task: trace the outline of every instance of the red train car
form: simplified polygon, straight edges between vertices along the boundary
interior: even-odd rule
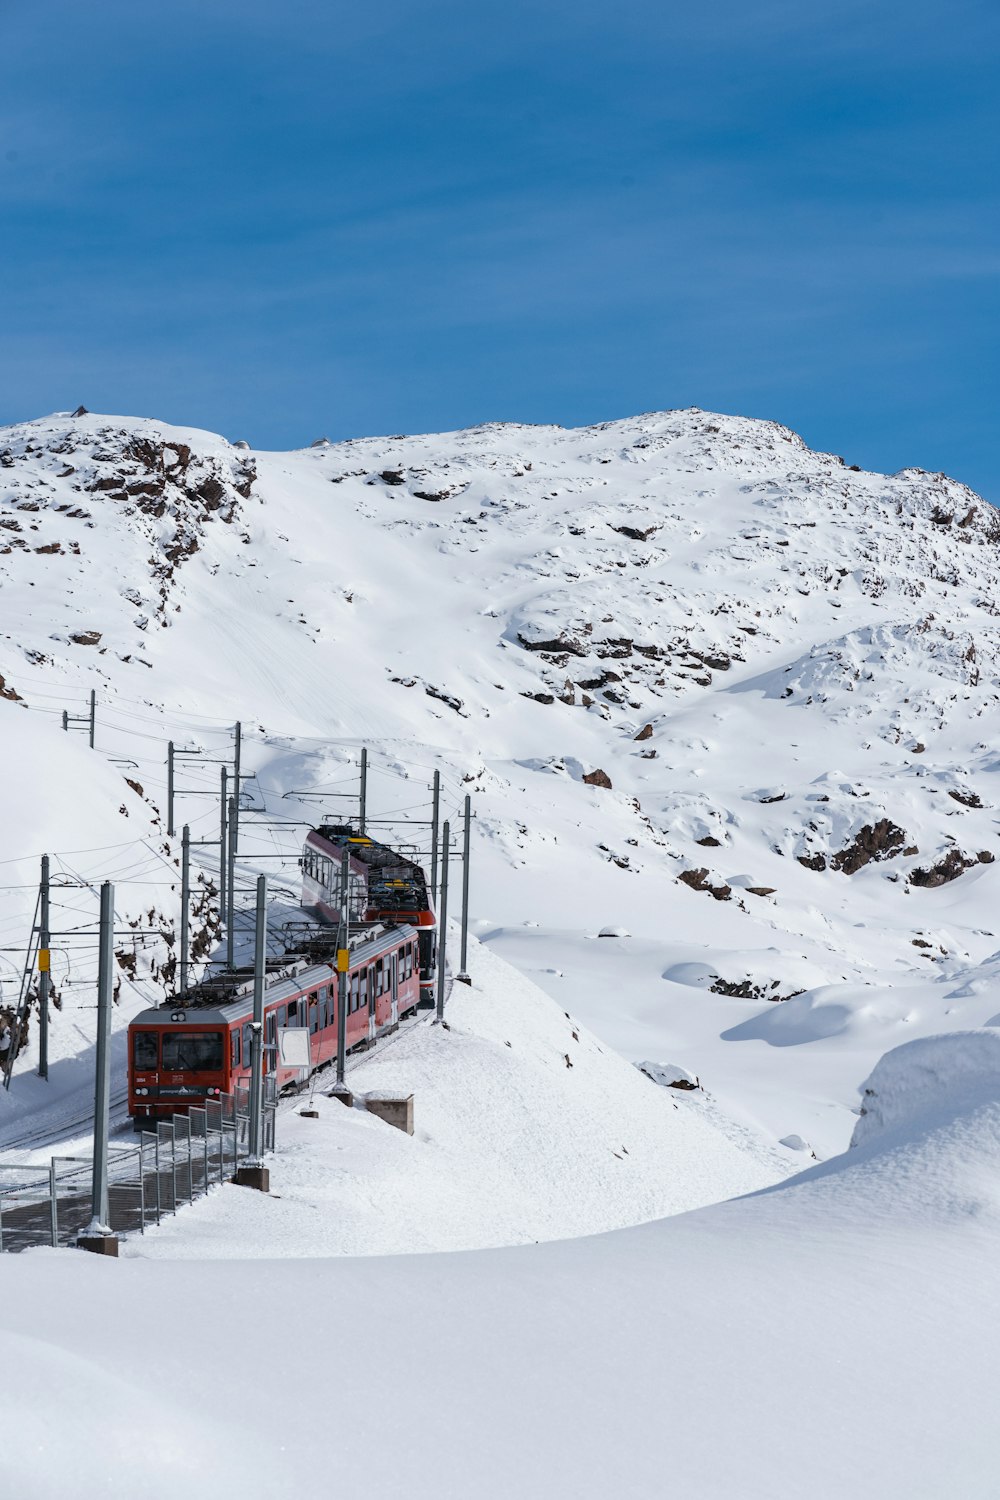
[[[145,1120],[176,1113],[249,1083],[253,985],[252,971],[242,970],[213,976],[165,1005],[144,1011],[130,1024],[128,1039],[129,1111],[139,1128]],[[410,925],[376,925],[350,937],[346,1031],[348,1049],[372,1042],[417,1007],[420,997],[420,960],[417,931]],[[277,1053],[277,1030],[287,1026],[309,1027],[312,1070],[337,1057],[338,974],[333,964],[305,959],[288,964],[269,978],[265,992],[265,1065],[280,1090],[300,1080],[300,1070],[281,1066]]]
[[[357,832],[347,825],[324,824],[310,832],[305,841],[301,863],[303,874],[302,907],[330,924],[339,922],[341,903],[341,871],[343,852],[347,851],[349,859],[348,904],[353,920],[404,922],[419,930],[421,996],[425,1004],[433,1005],[437,941],[437,918],[421,866],[392,848]]]

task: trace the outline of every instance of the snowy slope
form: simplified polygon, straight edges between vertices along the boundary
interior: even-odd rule
[[[586,1031],[488,949],[473,944],[470,956],[471,987],[455,984],[445,1029],[425,1017],[352,1066],[348,1080],[360,1103],[369,1089],[414,1097],[415,1133],[412,1138],[357,1108],[350,1110],[326,1096],[323,1082],[311,1101],[320,1119],[306,1119],[290,1108],[279,1117],[280,1150],[271,1163],[271,1198],[232,1188],[203,1200],[127,1247],[131,1255],[192,1259],[398,1253],[513,1244],[596,1233],[676,1213],[767,1185],[794,1170],[793,1159],[748,1136],[724,1132],[703,1096],[659,1087]]]
[[[337,1483],[379,1497],[471,1496],[497,1500],[697,1493],[709,1500],[834,1500],[859,1492],[890,1500],[991,1500],[1000,1448],[995,1417],[995,1324],[1000,1306],[998,1273],[1000,1126],[995,1034],[979,1032],[892,1054],[869,1082],[878,1098],[895,1098],[915,1074],[935,1074],[935,1094],[869,1132],[859,1148],[763,1194],[617,1233],[553,1244],[453,1255],[200,1264],[102,1261],[68,1251],[33,1253],[19,1261],[19,1292],[0,1334],[4,1357],[20,1371],[8,1403],[7,1482],[18,1495],[47,1497],[73,1490],[124,1497],[134,1494],[138,1461],[149,1500],[172,1494],[191,1473],[232,1478],[247,1497],[298,1494]],[[219,1378],[214,1346],[222,1331],[241,1331],[264,1379]],[[151,1309],[161,1309],[153,1393],[147,1336]],[[73,1399],[41,1418],[50,1390],[73,1386]],[[972,1071],[981,1081],[972,1100],[964,1093]]]
[[[284,795],[310,788],[351,791],[361,742],[372,751],[372,809],[398,818],[393,836],[420,840],[431,768],[441,769],[451,816],[468,790],[477,810],[473,912],[481,935],[626,1056],[685,1066],[748,1124],[778,1139],[798,1133],[825,1155],[848,1141],[857,1082],[885,1049],[913,1034],[990,1020],[996,836],[997,513],[963,487],[939,475],[855,473],[777,425],[692,411],[652,414],[579,431],[490,424],[464,433],[325,444],[291,454],[253,454],[212,435],[136,419],[60,415],[0,432],[3,619],[0,667],[16,716],[56,728],[63,707],[79,712],[92,685],[99,692],[99,754],[129,757],[146,794],[162,804],[165,739],[224,753],[234,718],[248,726],[249,805],[296,817],[322,808]],[[248,828],[246,876],[258,851],[294,853],[295,833]],[[210,838],[212,805],[189,797],[181,813]],[[24,922],[29,893],[7,908],[11,929]],[[605,925],[632,937],[596,940]],[[140,888],[121,899],[141,912]]]

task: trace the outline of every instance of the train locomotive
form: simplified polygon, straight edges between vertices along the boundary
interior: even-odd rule
[[[437,940],[437,923],[422,867],[407,856],[352,829],[349,825],[322,824],[307,835],[301,861],[303,876],[302,906],[329,924],[339,921],[341,900],[340,883],[343,854],[347,851],[349,870],[348,904],[354,921],[405,923],[417,928],[420,956],[420,986],[425,1003],[433,1004]]]
[[[307,836],[301,862],[303,873],[302,907],[313,920],[297,951],[268,962],[264,1001],[264,1065],[278,1092],[300,1082],[301,1070],[280,1063],[277,1030],[287,1027],[309,1028],[311,1071],[330,1063],[337,1054],[338,986],[336,923],[341,915],[339,886],[343,849],[348,851],[350,871],[346,1030],[346,1050],[370,1045],[433,994],[436,924],[421,868],[397,853],[342,826],[325,825]],[[253,970],[246,968],[213,973],[163,1005],[142,1012],[130,1024],[128,1038],[128,1106],[136,1127],[250,1085]]]

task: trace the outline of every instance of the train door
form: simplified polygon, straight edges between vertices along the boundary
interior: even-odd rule
[[[398,975],[398,956],[395,952],[391,957],[391,1024],[394,1028],[398,1024],[399,1014]]]
[[[372,964],[367,971],[367,980],[368,988],[367,992],[368,1004],[368,1042],[374,1042],[376,1038],[377,1025],[376,1018],[376,967]]]

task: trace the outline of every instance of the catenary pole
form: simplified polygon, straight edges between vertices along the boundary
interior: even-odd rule
[[[174,742],[169,740],[167,750],[167,837],[174,837]]]
[[[90,748],[95,748],[96,726],[96,690],[91,689],[90,693],[89,716],[89,742]]]
[[[267,876],[261,875],[257,878],[256,903],[253,1015],[251,1038],[251,1060],[249,1164],[258,1167],[262,1165],[263,1087],[262,1071],[264,996],[266,969],[267,911]]]
[[[433,774],[432,799],[431,868],[431,892],[432,900],[436,901],[437,895],[438,873],[438,836],[440,801],[440,772],[436,769]]]
[[[366,830],[367,796],[368,755],[367,748],[363,747],[361,753],[360,778],[359,832],[364,835]]]
[[[230,797],[228,803],[228,870],[227,893],[227,969],[232,970],[234,966],[235,920],[235,867],[237,855],[237,847],[236,798]]]
[[[344,1083],[346,1060],[346,1024],[349,978],[349,897],[350,859],[348,850],[343,848],[341,862],[341,907],[337,959],[338,982],[337,1017],[337,1057],[336,1084],[341,1088]]]
[[[38,952],[39,980],[39,1052],[38,1077],[48,1079],[49,1004],[50,984],[50,932],[49,857],[44,854],[41,859],[39,947]]]
[[[220,773],[221,788],[220,803],[220,861],[219,884],[219,917],[221,922],[226,922],[226,897],[228,884],[227,873],[228,846],[227,817],[228,790],[227,785],[228,775],[227,768],[223,766]]]
[[[181,899],[180,938],[180,962],[179,989],[181,994],[186,994],[189,983],[189,932],[190,910],[190,832],[189,825],[184,825],[182,829]]]
[[[439,928],[438,932],[437,975],[438,988],[437,995],[437,1021],[443,1021],[445,1005],[446,943],[447,906],[448,900],[448,877],[450,830],[447,819],[442,827],[441,887],[438,922]]]
[[[238,721],[234,726],[234,781],[233,794],[235,801],[235,810],[233,815],[235,823],[234,847],[238,847],[241,775],[242,726]]]
[[[92,1180],[92,1220],[85,1234],[92,1237],[110,1234],[108,1183],[108,1153],[110,1086],[110,1047],[113,971],[114,886],[109,882],[103,882],[100,893],[95,1101],[93,1175]]]
[[[469,891],[469,877],[471,830],[471,796],[467,794],[464,800],[463,821],[462,911],[461,933],[460,971],[457,978],[463,982],[469,983],[467,968],[468,941]]]

